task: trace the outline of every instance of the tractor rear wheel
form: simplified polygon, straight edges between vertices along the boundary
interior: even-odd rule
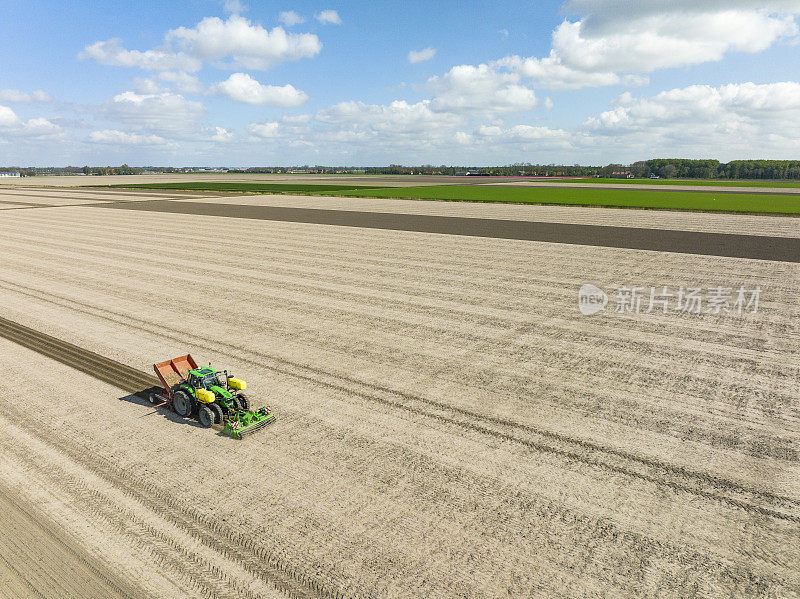
[[[182,391],[175,391],[173,394],[173,398],[172,403],[176,413],[183,417],[190,417],[193,410],[193,403],[189,395]]]
[[[221,407],[216,402],[211,404],[207,404],[214,414],[214,424],[218,424],[222,423],[223,417],[223,412]]]
[[[237,395],[241,409],[245,410],[249,410],[249,401],[246,395],[245,394],[240,392]]]
[[[215,420],[215,414],[212,410],[208,405],[201,405],[198,410],[198,420],[203,427],[208,428],[214,424]]]

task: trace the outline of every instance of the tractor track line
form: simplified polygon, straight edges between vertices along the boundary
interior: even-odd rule
[[[220,353],[255,366],[347,393],[368,401],[380,403],[416,414],[427,415],[434,419],[528,446],[535,450],[546,452],[650,481],[655,477],[668,486],[702,496],[732,503],[738,507],[765,504],[782,507],[789,511],[800,511],[800,501],[762,489],[754,488],[709,473],[701,472],[583,439],[502,418],[493,417],[407,392],[371,383],[340,373],[331,372],[305,364],[296,363],[274,355],[255,351],[220,341],[212,341],[163,325],[155,325],[144,320],[36,290],[29,289],[17,284],[7,285],[0,283],[0,287],[117,324],[123,324],[149,334],[167,338],[185,344],[188,339],[200,346],[211,347]],[[504,429],[500,431],[482,426],[493,424]],[[512,433],[519,431],[528,435],[528,440]],[[800,515],[796,514],[789,520],[800,521]],[[432,406],[437,412],[428,414]]]
[[[112,474],[114,466],[105,462],[106,469],[99,469],[96,464],[106,461],[95,456],[91,463],[86,462],[82,452],[49,437],[45,439],[35,431],[35,422],[31,421],[26,431],[45,444],[53,446],[99,476],[104,478],[176,525],[208,547],[222,552],[253,574],[264,578],[279,590],[293,599],[331,598],[340,599],[342,594],[325,586],[292,566],[283,559],[263,550],[252,542],[186,509],[175,508],[170,512],[169,507],[175,503],[163,490],[146,485],[143,492],[135,488],[122,472]],[[132,394],[147,395],[143,389],[154,387],[157,379],[142,372],[92,352],[0,317],[0,336]],[[25,414],[18,413],[19,421],[25,421]],[[228,539],[227,543],[220,541],[219,534]],[[154,496],[162,501],[153,501]]]
[[[218,520],[197,513],[181,505],[162,487],[142,481],[133,481],[125,469],[102,457],[94,454],[91,460],[86,459],[87,451],[70,440],[45,435],[37,425],[35,418],[13,406],[9,406],[9,411],[15,414],[15,422],[26,424],[25,432],[36,440],[62,454],[122,492],[142,504],[180,530],[208,548],[221,554],[252,574],[265,580],[292,599],[310,599],[319,598],[344,599],[345,595],[335,590],[327,588],[316,580],[290,565],[285,559],[272,554],[252,540],[219,524]],[[175,550],[186,553],[182,546],[167,537],[164,542]],[[100,492],[87,487],[94,498]],[[41,465],[32,459],[31,464],[37,468]],[[190,578],[197,580],[191,573],[183,573]]]
[[[222,599],[236,599],[243,597],[250,599],[260,599],[261,595],[250,591],[223,569],[184,545],[168,533],[150,524],[128,510],[121,507],[103,493],[86,484],[79,475],[55,464],[43,464],[38,458],[18,451],[14,458],[36,473],[38,477],[49,479],[53,484],[63,486],[67,482],[69,491],[91,514],[93,519],[104,522],[104,527],[113,528],[124,535],[135,537],[137,547],[150,555],[150,559],[161,568],[168,568],[178,575],[182,582],[202,593]],[[52,444],[35,435],[30,435],[51,448]],[[15,422],[20,422],[21,413],[15,412]],[[5,448],[10,454],[14,448]]]
[[[719,501],[750,512],[793,522],[800,523],[800,502],[791,498],[748,487],[726,479],[606,446],[502,418],[489,416],[405,392],[391,389],[309,366],[294,363],[275,356],[260,354],[222,342],[212,342],[223,348],[220,352],[256,366],[343,392],[371,402],[375,402],[503,440],[521,444],[532,449],[632,477],[715,501]],[[47,349],[58,360],[72,366],[86,350],[68,343],[69,355],[58,349],[64,342],[0,317],[0,337],[9,333],[28,342],[33,338],[47,340]],[[152,379],[140,371],[121,365],[130,375],[129,382],[143,382],[142,387],[152,387]],[[187,334],[174,331],[172,335],[160,326],[157,335],[185,343]],[[152,330],[132,324],[130,317],[103,310],[124,319],[126,324],[152,334]],[[89,351],[89,357],[102,362],[111,360]],[[96,371],[88,368],[80,370],[94,376]],[[209,340],[196,339],[209,347]],[[243,357],[249,353],[262,359]],[[84,306],[84,311],[97,317]],[[272,361],[273,365],[265,364],[264,360]]]
[[[85,555],[75,549],[73,544],[69,542],[67,534],[53,525],[49,518],[36,514],[27,506],[18,501],[10,491],[0,481],[0,491],[7,502],[26,517],[31,522],[36,523],[40,533],[47,536],[72,557],[90,571],[95,576],[121,597],[128,599],[134,599],[141,596],[141,590],[134,591],[130,588],[126,589],[116,581],[111,578],[99,568]],[[19,575],[19,571],[10,564],[0,555],[1,559]],[[31,586],[23,575],[22,580],[26,581],[26,586]],[[36,590],[37,595],[43,596]]]

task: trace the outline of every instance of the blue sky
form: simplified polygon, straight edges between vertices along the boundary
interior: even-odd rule
[[[800,85],[797,74],[799,0],[678,0],[668,3],[645,0],[541,2],[478,2],[290,3],[196,0],[185,2],[98,3],[22,2],[6,1],[0,29],[0,165],[150,164],[243,166],[281,164],[506,164],[515,162],[605,164],[662,156],[733,158],[797,158],[800,146]]]

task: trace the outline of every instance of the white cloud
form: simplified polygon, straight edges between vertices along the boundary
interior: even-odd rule
[[[315,15],[315,17],[320,23],[327,24],[341,24],[342,22],[341,18],[336,10],[323,10]]]
[[[185,130],[191,127],[193,122],[204,116],[206,111],[205,107],[202,103],[188,100],[181,95],[169,92],[153,94],[140,94],[132,91],[128,91],[117,95],[103,106],[103,112],[109,118],[145,128],[174,131]]]
[[[288,33],[281,27],[276,27],[269,31],[240,16],[233,15],[226,22],[214,16],[206,18],[193,28],[180,27],[167,33],[166,40],[177,44],[188,54],[204,61],[215,61],[230,57],[232,64],[251,69],[265,69],[275,64],[313,56],[319,53],[322,46],[317,35]]]
[[[305,124],[309,123],[312,119],[314,115],[308,114],[303,114],[299,115],[287,115],[282,117],[282,122],[296,125]]]
[[[451,114],[439,114],[433,111],[429,99],[413,104],[402,101],[394,101],[387,105],[372,105],[356,101],[342,102],[319,111],[316,116],[317,120],[327,123],[350,127],[351,131],[362,131],[377,135],[388,133],[407,136],[429,135],[441,129],[449,129],[463,121],[459,116]]]
[[[238,0],[224,0],[223,7],[226,12],[233,14],[238,14],[246,10],[245,6]]]
[[[535,144],[551,146],[556,145],[569,146],[572,135],[563,129],[554,129],[543,126],[517,125],[506,129],[496,126],[481,125],[476,129],[475,136],[487,139],[494,142]]]
[[[227,129],[218,126],[214,128],[215,132],[211,139],[212,141],[223,142],[228,142],[234,139],[235,135]]]
[[[298,24],[304,23],[306,19],[294,11],[284,11],[279,14],[278,20],[283,24],[288,27],[292,27]]]
[[[167,70],[176,69],[190,72],[194,72],[200,69],[202,65],[201,61],[182,52],[174,52],[167,49],[154,49],[145,51],[127,50],[122,47],[121,39],[115,38],[105,41],[99,41],[86,47],[79,55],[79,59],[92,59],[101,64],[111,66],[136,67],[146,70]]]
[[[255,105],[269,105],[287,107],[292,107],[302,105],[308,100],[308,96],[303,91],[299,90],[288,84],[283,86],[263,85],[245,73],[234,73],[226,80],[215,85],[212,89],[213,93],[223,94],[235,101]]]
[[[115,130],[105,129],[107,130],[94,131],[90,133],[89,140],[93,143],[115,145],[154,146],[163,146],[168,144],[167,140],[162,137],[155,135],[142,135]]]
[[[251,124],[247,126],[247,129],[253,136],[261,138],[273,138],[277,136],[279,132],[280,124],[277,122],[267,122],[269,123],[255,124]]]
[[[173,88],[179,93],[194,94],[200,94],[204,92],[204,86],[197,77],[182,71],[165,71],[158,74],[159,80],[172,84]]]
[[[41,90],[36,90],[31,93],[24,92],[19,90],[9,89],[0,90],[0,101],[3,101],[13,103],[44,103],[51,102],[52,98],[45,92]]]
[[[0,127],[5,128],[15,126],[20,122],[17,116],[11,108],[0,105]]]
[[[534,90],[519,84],[520,75],[516,73],[502,73],[486,64],[476,66],[468,65],[456,66],[442,76],[431,77],[426,85],[433,93],[431,109],[438,112],[509,112],[529,110],[535,107],[537,102]]]
[[[566,10],[584,14],[578,21],[565,20],[553,32],[551,53],[543,58],[510,56],[501,59],[492,64],[538,80],[545,87],[567,89],[608,85],[640,85],[648,82],[643,75],[659,69],[685,66],[720,60],[729,52],[759,53],[780,40],[787,40],[797,36],[799,30],[793,15],[800,13],[800,2],[785,0],[758,2],[735,0],[730,2],[681,0],[667,4],[653,0],[631,2],[627,0],[610,0],[603,2],[575,0],[565,4]]]
[[[134,92],[141,94],[155,94],[160,93],[164,90],[159,82],[152,78],[144,78],[138,77],[134,79],[132,86]]]
[[[613,108],[587,120],[584,124],[586,132],[600,139],[609,140],[649,154],[659,150],[690,156],[711,154],[723,158],[722,154],[732,158],[796,154],[800,147],[800,83],[782,82],[761,85],[748,82],[721,86],[695,85],[662,92],[651,97],[635,98],[630,94],[624,94],[615,100]]]
[[[11,108],[0,105],[0,132],[6,135],[23,137],[42,138],[51,138],[60,137],[63,133],[63,129],[58,125],[45,118],[40,117],[22,121]]]
[[[430,47],[422,50],[416,51],[411,50],[408,54],[408,61],[413,64],[426,61],[432,59],[436,53],[436,49]]]
[[[269,31],[234,13],[226,21],[216,17],[205,18],[193,28],[182,27],[169,31],[165,36],[165,43],[160,47],[144,51],[124,49],[120,39],[116,38],[88,45],[78,56],[82,59],[92,59],[103,65],[141,68],[145,70],[191,72],[199,71],[204,62],[228,60],[229,65],[253,69],[265,69],[277,63],[315,56],[323,46],[315,34],[287,33],[282,27],[276,27]]]

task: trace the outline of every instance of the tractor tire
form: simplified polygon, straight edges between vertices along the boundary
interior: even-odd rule
[[[223,420],[223,412],[221,407],[216,403],[211,403],[213,404],[208,404],[208,406],[214,414],[214,424],[221,424]]]
[[[175,411],[179,416],[186,417],[190,417],[194,408],[192,399],[188,394],[183,391],[175,391],[173,394],[172,404]]]
[[[232,404],[234,410],[238,411],[239,410],[243,410],[242,405],[238,397],[237,396],[233,396],[230,403]]]
[[[215,422],[215,412],[207,405],[201,405],[198,409],[198,420],[202,426],[206,428],[210,428]]]
[[[237,395],[241,409],[245,410],[249,410],[249,401],[246,395],[245,394],[240,392]]]

